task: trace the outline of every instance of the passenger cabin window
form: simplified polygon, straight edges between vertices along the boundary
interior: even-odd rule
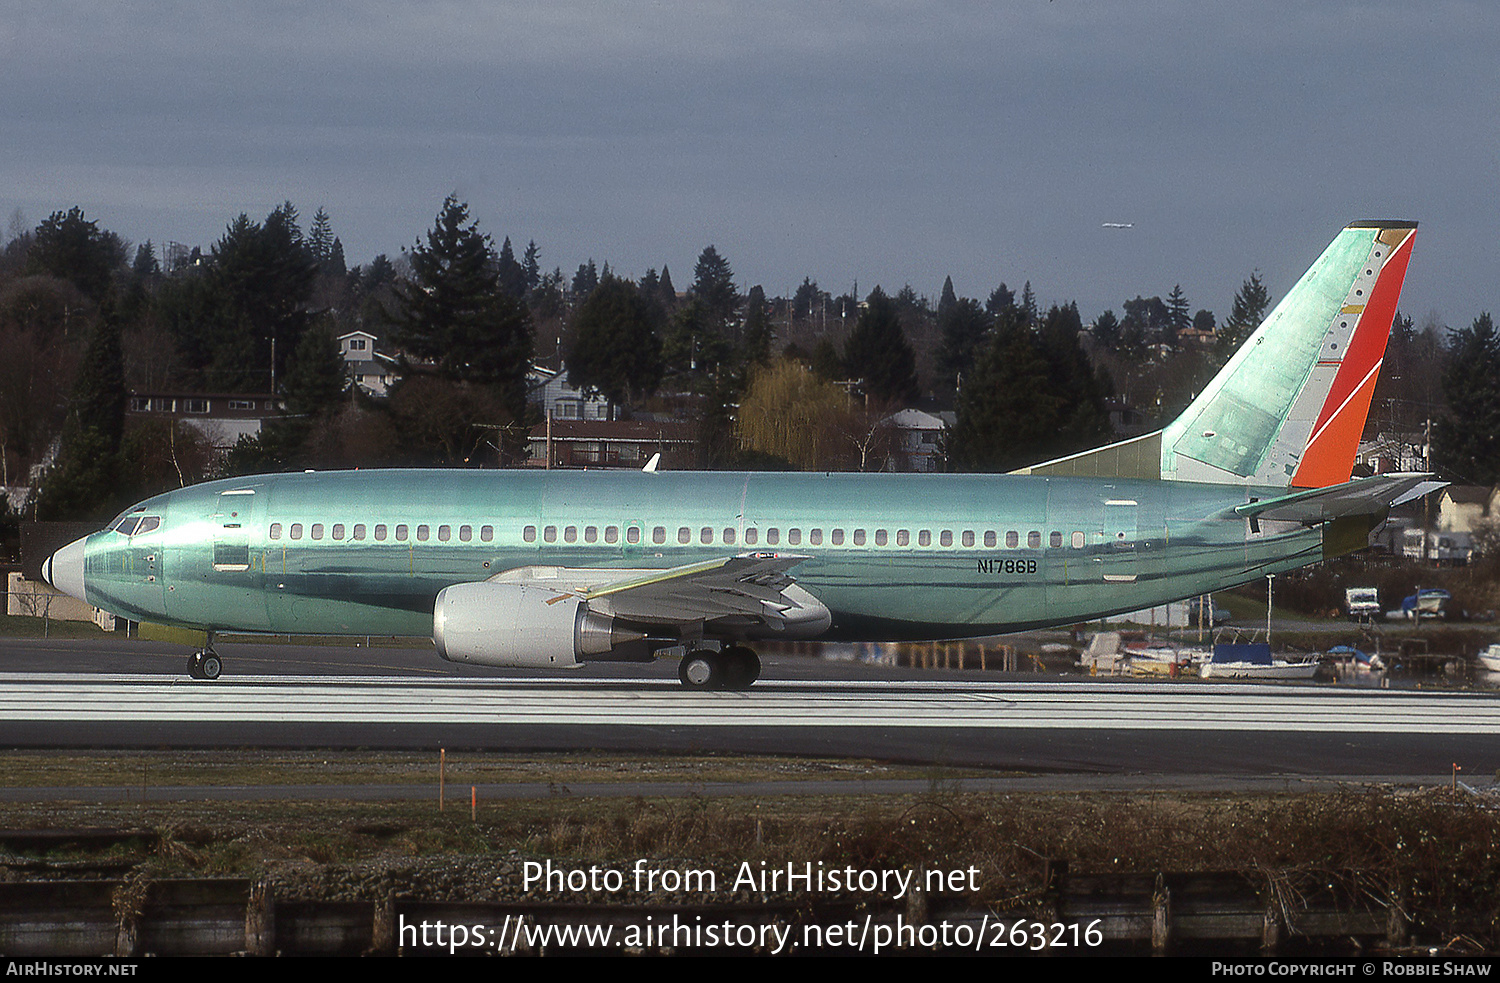
[[[628,544],[639,544],[641,540],[641,528],[638,526],[628,526],[626,532],[626,540]]]
[[[679,544],[688,544],[691,540],[691,531],[689,527],[684,526],[679,528],[677,538]]]
[[[429,539],[430,533],[430,527],[425,524],[419,524],[417,528],[417,540],[425,542]]]
[[[282,535],[283,528],[281,523],[272,523],[269,529],[269,538],[272,540],[279,540]]]
[[[921,530],[918,534],[918,545],[921,547],[929,547],[931,544],[931,534],[929,530]]]
[[[438,534],[438,540],[441,542],[446,542],[450,541],[452,533],[450,525],[439,525]]]
[[[367,528],[362,522],[354,525],[351,537],[354,540],[365,540]]]
[[[303,526],[299,523],[293,523],[290,528],[290,538],[294,540],[301,540],[303,533]]]
[[[884,529],[877,529],[875,533],[875,545],[879,546],[883,546],[887,545],[887,531]]]
[[[951,547],[953,544],[953,536],[951,530],[942,530],[940,533],[939,542],[942,547]]]
[[[713,541],[713,531],[711,527],[702,527],[700,531],[700,542],[704,545],[711,545]]]
[[[1063,534],[1059,531],[1050,532],[1049,543],[1050,548],[1060,548],[1063,544]]]
[[[529,543],[535,541],[537,537],[537,528],[533,525],[527,525],[523,531],[523,537],[524,541]]]
[[[615,544],[618,540],[618,527],[614,526],[606,526],[604,533],[604,539],[607,544]]]
[[[809,530],[809,541],[810,545],[817,546],[822,544],[823,538],[822,530],[817,528]]]
[[[896,540],[897,546],[904,547],[909,545],[909,531],[904,529],[897,531]]]
[[[480,536],[482,542],[491,542],[494,537],[494,529],[492,525],[485,525],[481,527]]]
[[[962,545],[967,548],[969,547],[973,547],[975,543],[975,536],[973,530],[965,530],[962,534],[961,539]]]
[[[1007,531],[1005,541],[1006,548],[1014,549],[1018,547],[1019,543],[1018,533],[1015,531]]]
[[[557,539],[557,530],[555,526],[549,525],[543,528],[543,538],[546,543],[555,543]]]
[[[343,540],[345,536],[346,528],[344,524],[336,524],[332,527],[331,536],[334,540]]]
[[[376,541],[383,541],[387,538],[388,532],[388,527],[384,524],[376,524],[374,531],[374,537]]]
[[[766,530],[766,541],[768,545],[775,545],[779,544],[780,538],[779,529],[773,527]]]
[[[996,532],[992,530],[986,530],[984,536],[984,546],[988,548],[992,548],[996,546],[997,542]]]
[[[473,535],[472,525],[462,525],[459,530],[459,540],[466,543],[472,541]]]
[[[744,535],[746,545],[755,545],[758,541],[758,530],[753,527],[745,530]]]
[[[1028,534],[1028,548],[1033,549],[1039,548],[1041,544],[1041,535],[1039,531],[1032,530]]]
[[[723,543],[727,545],[733,545],[736,541],[736,530],[732,527],[726,527],[723,531]]]
[[[409,527],[405,524],[398,524],[395,528],[395,539],[398,541],[407,541],[409,534]]]
[[[666,539],[666,532],[665,527],[661,526],[653,527],[652,539],[653,543],[657,545],[664,544]]]
[[[835,529],[831,531],[831,545],[836,546],[843,546],[845,539],[845,534],[843,529]]]
[[[1084,548],[1086,538],[1084,533],[1080,531],[1075,531],[1072,535],[1072,544],[1073,548],[1078,549]]]
[[[577,540],[577,527],[571,525],[564,528],[564,541],[567,543],[575,543]]]
[[[310,535],[313,540],[322,540],[324,533],[324,526],[320,523],[316,523],[311,526]]]
[[[592,526],[587,526],[584,530],[584,539],[586,543],[596,543],[598,540],[598,527]]]
[[[861,546],[865,545],[866,539],[866,533],[864,529],[856,529],[853,533],[853,545],[857,546]]]

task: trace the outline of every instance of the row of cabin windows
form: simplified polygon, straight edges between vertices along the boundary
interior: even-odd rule
[[[735,546],[740,535],[736,527],[723,527],[718,542],[723,545]],[[716,528],[704,525],[695,534],[700,545],[714,545]],[[693,543],[695,532],[692,527],[682,526],[676,530],[676,544],[689,545]],[[804,530],[790,527],[785,532],[786,545],[801,546],[804,540]],[[825,530],[815,528],[806,531],[806,543],[812,546],[824,545]],[[653,545],[666,545],[668,538],[668,529],[657,525],[650,531]],[[782,531],[775,526],[764,530],[765,545],[781,545]],[[847,540],[845,530],[835,528],[826,533],[831,546],[843,546]],[[579,527],[566,525],[560,532],[563,543],[576,543],[579,538]],[[559,537],[559,527],[551,525],[541,528],[541,539],[547,543],[556,543]],[[754,527],[743,530],[743,546],[759,545],[760,531]],[[898,547],[911,546],[911,530],[897,529],[894,535],[894,544]],[[877,546],[890,546],[891,536],[887,529],[875,529],[872,542]],[[976,546],[976,533],[972,530],[962,530],[957,537],[963,548]],[[1027,548],[1037,549],[1042,547],[1042,532],[1033,529],[1026,534]],[[626,543],[640,544],[642,536],[642,527],[630,526],[625,529]],[[867,546],[867,529],[853,529],[849,539],[854,546]],[[954,546],[955,534],[952,530],[940,530],[937,534],[938,545],[944,547]],[[586,525],[582,531],[583,542],[592,544],[599,540],[599,527]],[[933,542],[932,530],[917,530],[916,546],[929,548]],[[603,541],[610,545],[619,541],[619,526],[606,526],[603,532]],[[1004,534],[1005,548],[1015,549],[1020,547],[1020,532],[1009,531]],[[982,536],[985,548],[995,548],[999,541],[999,533],[987,529]],[[1050,548],[1061,548],[1064,544],[1064,532],[1052,531],[1048,538]],[[538,527],[529,524],[523,530],[523,538],[528,544],[537,541]],[[1073,548],[1082,549],[1087,537],[1079,530],[1070,535]]]
[[[364,541],[369,529],[363,522],[352,525],[314,523],[305,530],[309,539],[323,540],[326,534],[334,541]],[[293,522],[287,530],[279,522],[269,525],[269,539],[304,539],[304,524]],[[724,527],[718,542],[723,545],[735,546],[740,535],[735,527]],[[785,530],[786,545],[802,546],[805,532],[797,527]],[[700,545],[714,545],[715,527],[703,526],[696,532]],[[561,541],[570,544],[579,542],[579,527],[570,525],[561,528]],[[446,543],[454,539],[454,526],[444,524],[436,527],[436,541]],[[603,542],[610,545],[620,542],[620,526],[606,526],[603,530]],[[683,525],[676,532],[677,545],[691,545],[695,530]],[[590,545],[600,540],[599,526],[585,526],[582,530],[582,541]],[[834,528],[826,534],[831,546],[845,546],[846,530]],[[549,525],[541,528],[541,539],[548,544],[559,540],[559,526]],[[465,544],[474,540],[474,526],[465,524],[457,527],[457,540]],[[824,529],[806,530],[806,544],[813,546],[824,545]],[[643,528],[630,525],[624,529],[627,544],[640,544]],[[412,537],[409,524],[394,525],[394,542],[406,542]],[[382,542],[390,538],[391,527],[384,523],[373,526],[373,541]],[[754,527],[743,531],[743,546],[760,545],[760,531]],[[892,538],[887,529],[875,529],[872,542],[876,546],[889,546]],[[976,546],[976,532],[963,529],[956,538],[964,548]],[[765,529],[765,545],[781,545],[782,531],[776,527]],[[848,540],[855,546],[865,546],[869,542],[866,529],[854,529]],[[1025,535],[1028,549],[1042,548],[1042,532],[1033,529]],[[650,539],[655,546],[667,544],[666,526],[653,527]],[[894,535],[895,547],[911,546],[911,531],[899,528]],[[432,540],[432,527],[427,524],[416,525],[415,541],[424,542]],[[936,536],[939,547],[954,546],[955,532],[941,529]],[[933,542],[932,530],[917,530],[916,546],[929,548]],[[997,547],[1000,536],[995,530],[985,530],[981,536],[985,548]],[[1012,530],[1004,534],[1005,548],[1014,549],[1020,547],[1020,533]],[[1063,548],[1065,533],[1053,530],[1048,537],[1049,548]],[[485,524],[479,528],[479,542],[490,543],[494,538],[494,526]],[[538,527],[530,524],[523,529],[523,541],[531,544],[538,539]],[[1073,549],[1085,547],[1086,534],[1077,530],[1070,535]]]
[[[364,541],[367,537],[370,528],[362,522],[348,527],[340,522],[327,527],[322,523],[314,523],[305,530],[311,540],[323,540],[326,532],[332,540]],[[395,542],[406,542],[412,537],[409,524],[396,524],[393,528],[386,524],[374,524],[373,529],[373,541],[381,542],[393,537]],[[292,523],[285,531],[281,522],[270,524],[268,537],[272,540],[281,540],[284,532],[289,540],[301,540],[304,536],[304,524]],[[436,541],[441,542],[453,541],[454,527],[443,523],[436,528]],[[466,524],[457,527],[457,541],[465,543],[474,541],[474,526]],[[415,541],[426,542],[432,538],[432,526],[420,523],[416,528]],[[487,543],[494,540],[494,525],[484,525],[479,528],[479,541]]]

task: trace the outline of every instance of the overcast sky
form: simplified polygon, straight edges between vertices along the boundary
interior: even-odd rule
[[[1028,279],[1043,304],[1076,299],[1086,321],[1138,294],[1164,296],[1179,282],[1193,305],[1225,316],[1238,285],[1256,268],[1278,298],[1348,220],[1394,217],[1422,223],[1401,309],[1458,326],[1499,305],[1500,5],[1493,0],[1237,2],[1031,0],[995,3],[658,0],[651,3],[541,2],[126,3],[2,0],[0,17],[0,220],[19,209],[29,225],[72,205],[125,238],[210,247],[240,211],[258,220],[285,199],[299,206],[305,227],[325,207],[351,264],[407,249],[431,224],[444,196],[456,191],[494,240],[537,241],[544,266],[570,272],[590,257],[632,277],[667,263],[680,290],[689,285],[697,253],[712,242],[733,266],[738,286],[786,295],[808,275],[832,292],[907,284],[935,300],[948,274],[960,295],[984,298],[1002,280],[1017,289]]]

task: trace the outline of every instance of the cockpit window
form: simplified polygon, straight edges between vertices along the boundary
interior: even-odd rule
[[[140,522],[135,531],[136,535],[147,533],[159,528],[161,521],[160,517],[156,516],[145,516]]]
[[[118,517],[107,528],[121,533],[128,536],[133,534],[145,510],[142,506],[127,512]]]

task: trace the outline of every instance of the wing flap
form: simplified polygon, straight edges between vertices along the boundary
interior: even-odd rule
[[[786,625],[790,611],[804,619],[818,619],[827,612],[801,588],[795,588],[789,569],[809,558],[798,554],[746,553],[660,570],[604,570],[596,568],[524,567],[498,574],[495,580],[545,583],[549,587],[581,597],[595,609],[624,619],[657,624],[690,624],[737,618],[779,629]]]

